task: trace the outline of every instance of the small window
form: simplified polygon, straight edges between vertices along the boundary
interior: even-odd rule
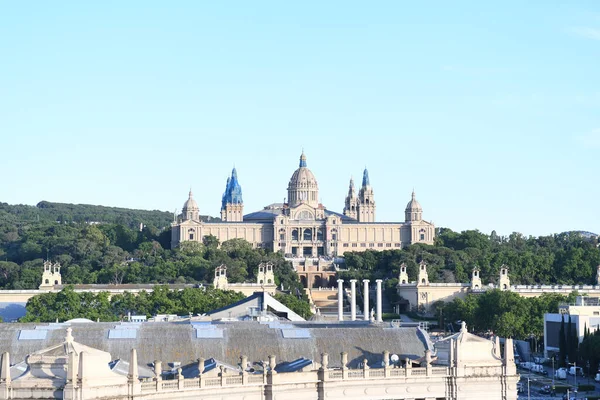
[[[336,224],[336,219],[333,219],[332,222],[332,224]]]
[[[401,247],[401,243],[395,243],[395,247]]]
[[[370,247],[375,247],[374,243],[370,243],[369,246]]]
[[[189,235],[189,240],[194,240],[194,235],[195,234],[191,233]]]
[[[336,234],[332,234],[332,240],[335,241],[337,240],[337,235]]]
[[[366,243],[361,243],[361,247],[366,247]]]
[[[267,283],[270,284],[272,283],[270,278],[269,280],[268,278]]]
[[[421,241],[425,240],[425,236],[422,232],[420,235],[420,239]]]
[[[598,316],[596,315],[600,315],[600,312],[599,311],[595,311],[594,310],[593,315]]]
[[[45,281],[45,284],[49,284],[49,280],[47,278]]]
[[[423,284],[427,283],[426,282],[424,278],[421,280],[422,285]]]
[[[352,247],[357,247],[357,243],[352,243]]]
[[[383,247],[383,243],[378,243],[378,247]]]
[[[390,243],[386,243],[386,247],[392,247],[392,244]]]
[[[57,285],[59,284],[57,279],[56,281],[55,279],[54,284]]]
[[[285,234],[280,234],[280,241],[284,241],[285,239]]]
[[[344,247],[349,247],[348,243],[344,243],[343,246]]]

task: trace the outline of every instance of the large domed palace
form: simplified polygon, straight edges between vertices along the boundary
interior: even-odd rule
[[[221,222],[204,222],[200,220],[199,208],[190,191],[188,200],[183,205],[182,212],[172,226],[172,248],[184,241],[201,241],[205,236],[212,235],[218,238],[220,242],[236,238],[245,239],[255,247],[268,248],[274,251],[280,251],[289,257],[336,257],[348,251],[381,250],[398,249],[414,243],[433,244],[435,233],[434,225],[422,219],[423,211],[413,192],[412,197],[406,206],[404,222],[375,222],[376,205],[367,169],[363,174],[362,184],[357,195],[352,178],[342,214],[328,210],[319,202],[318,183],[308,166],[304,151],[300,157],[299,167],[293,173],[288,185],[287,202],[268,205],[262,210],[243,215],[242,191],[235,167],[227,181],[225,192],[222,197]]]

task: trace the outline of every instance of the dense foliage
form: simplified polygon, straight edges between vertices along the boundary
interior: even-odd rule
[[[137,228],[142,224],[155,227],[165,227],[173,220],[173,213],[156,210],[152,211],[80,204],[70,204],[41,201],[36,206],[22,205],[11,205],[4,203],[0,203],[0,221],[11,221],[22,224],[36,221],[47,222],[72,223],[73,222],[94,224],[111,223],[123,225],[132,228]],[[213,220],[214,218],[206,216],[201,216],[201,220]]]
[[[26,307],[27,313],[20,321],[25,322],[61,322],[76,318],[85,318],[96,321],[114,321],[122,319],[130,313],[134,315],[145,315],[149,317],[158,314],[171,314],[186,315],[190,313],[195,314],[201,314],[231,304],[244,298],[243,294],[231,291],[216,290],[211,288],[187,288],[180,291],[170,290],[165,286],[157,286],[150,292],[143,291],[137,295],[129,293],[115,295],[110,298],[107,292],[95,294],[90,292],[76,293],[70,285],[57,293],[47,293],[36,296],[29,300]]]
[[[491,333],[504,337],[513,337],[519,339],[526,339],[530,337],[543,338],[543,319],[545,313],[557,313],[558,305],[562,303],[573,302],[577,293],[573,292],[568,297],[556,294],[543,294],[538,297],[527,298],[510,291],[503,291],[495,289],[479,294],[468,294],[465,299],[456,298],[452,302],[446,303],[439,301],[433,304],[433,311],[444,328],[450,323],[465,321],[470,330],[481,333]]]
[[[469,282],[473,267],[480,267],[483,283],[497,283],[500,266],[504,264],[508,265],[511,282],[517,284],[596,284],[596,269],[600,262],[600,251],[597,238],[590,239],[573,232],[537,237],[526,237],[518,233],[514,233],[505,238],[495,234],[487,235],[477,231],[454,232],[449,229],[440,229],[433,246],[416,244],[402,250],[379,251],[368,251],[361,253],[345,253],[345,259],[351,275],[357,278],[398,278],[400,264],[406,263],[409,279],[416,280],[418,272],[417,267],[421,260],[426,261],[430,282]]]
[[[36,207],[0,205],[0,289],[36,289],[40,284],[44,258],[60,263],[63,282],[69,284],[170,283],[212,283],[215,267],[226,264],[229,282],[255,282],[259,263],[273,262],[276,285],[294,294],[303,292],[298,277],[292,267],[280,254],[254,248],[246,240],[234,239],[220,244],[214,236],[206,237],[203,243],[186,242],[176,249],[170,250],[170,229],[157,229],[169,225],[171,214],[154,211],[131,210],[97,206],[58,204],[42,202]],[[49,302],[47,314],[39,314],[44,320],[65,319],[84,314],[91,319],[109,320],[119,318],[123,309],[116,302],[126,301],[116,296],[109,303],[103,298],[66,292],[57,297],[50,296],[32,299],[31,307],[36,307],[37,302]],[[206,307],[196,292],[183,291],[180,305],[177,293],[163,296],[173,302],[163,307],[157,305],[147,309],[142,295],[138,304],[129,299],[126,307],[149,315],[153,313],[203,312],[219,307],[220,301]],[[306,297],[283,296],[282,301],[300,315],[310,316]],[[81,297],[81,307],[75,309],[68,303],[77,296]],[[199,302],[197,306],[191,306],[185,299],[194,299]],[[51,313],[52,307],[56,307],[56,313]]]
[[[179,283],[212,282],[215,266],[227,264],[229,282],[255,281],[260,262],[273,262],[276,284],[294,291],[302,287],[292,267],[280,254],[261,249],[253,249],[249,243],[240,239],[228,240],[220,245],[215,237],[207,237],[204,243],[187,242],[177,249],[170,250],[170,230],[160,231],[151,227],[132,229],[120,224],[105,224],[91,225],[84,223],[61,224],[54,222],[33,221],[29,223],[13,224],[0,219],[0,258],[6,261],[0,261],[0,289],[33,289],[38,287],[41,281],[43,259],[48,258],[62,265],[63,282],[73,284],[118,283]]]

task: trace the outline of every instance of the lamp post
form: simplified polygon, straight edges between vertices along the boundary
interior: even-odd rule
[[[527,386],[528,392],[528,400],[530,400],[530,379],[529,377],[527,378],[528,388]]]

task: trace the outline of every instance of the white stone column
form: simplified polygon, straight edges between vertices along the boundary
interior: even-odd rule
[[[377,278],[376,283],[377,293],[376,314],[376,321],[378,322],[382,322],[382,280]]]
[[[369,321],[369,311],[370,313],[369,306],[369,284],[370,280],[366,279],[368,280],[363,280],[363,286],[364,284],[363,291],[363,295],[364,299],[363,306],[363,318],[365,321]]]
[[[356,284],[357,280],[356,279],[352,279],[351,281],[350,279],[351,287],[351,306],[350,304],[351,310],[351,321],[355,321],[356,319]]]
[[[338,279],[338,321],[343,321],[343,295],[344,297],[343,288],[343,284],[344,280],[342,279]]]

